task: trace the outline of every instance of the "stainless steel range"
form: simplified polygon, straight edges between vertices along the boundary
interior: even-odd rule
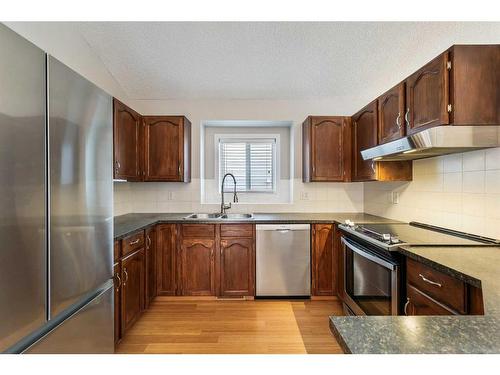
[[[400,302],[401,298],[402,274],[401,264],[402,256],[396,251],[401,245],[424,246],[486,246],[499,245],[500,241],[492,239],[419,223],[371,224],[357,225],[352,222],[348,221],[338,226],[342,231],[342,247],[344,262],[344,295],[346,311],[351,314],[358,315],[398,315],[401,310]]]

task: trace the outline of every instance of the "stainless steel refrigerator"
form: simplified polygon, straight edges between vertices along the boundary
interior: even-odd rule
[[[112,238],[113,225],[112,199],[112,97],[5,26],[0,23],[0,288],[0,353],[112,353],[114,349],[113,328]]]

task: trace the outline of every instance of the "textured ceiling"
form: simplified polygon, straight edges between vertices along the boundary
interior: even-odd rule
[[[454,43],[500,43],[500,23],[287,23],[247,23],[190,23],[174,22],[156,23],[112,22],[100,23],[93,22],[77,24],[82,35],[131,99],[308,99],[345,96],[374,97]]]

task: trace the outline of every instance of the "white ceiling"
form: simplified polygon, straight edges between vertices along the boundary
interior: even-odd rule
[[[131,99],[308,99],[344,96],[369,98],[376,96],[454,43],[500,43],[500,23],[291,23],[287,22],[223,23],[197,23],[167,22],[161,23],[123,22],[91,23],[77,24],[82,35]]]

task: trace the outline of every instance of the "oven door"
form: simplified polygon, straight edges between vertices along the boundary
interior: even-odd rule
[[[370,249],[342,236],[343,251],[344,251],[345,302],[355,315],[398,315],[399,297],[399,263],[389,256],[385,256],[373,249]]]

